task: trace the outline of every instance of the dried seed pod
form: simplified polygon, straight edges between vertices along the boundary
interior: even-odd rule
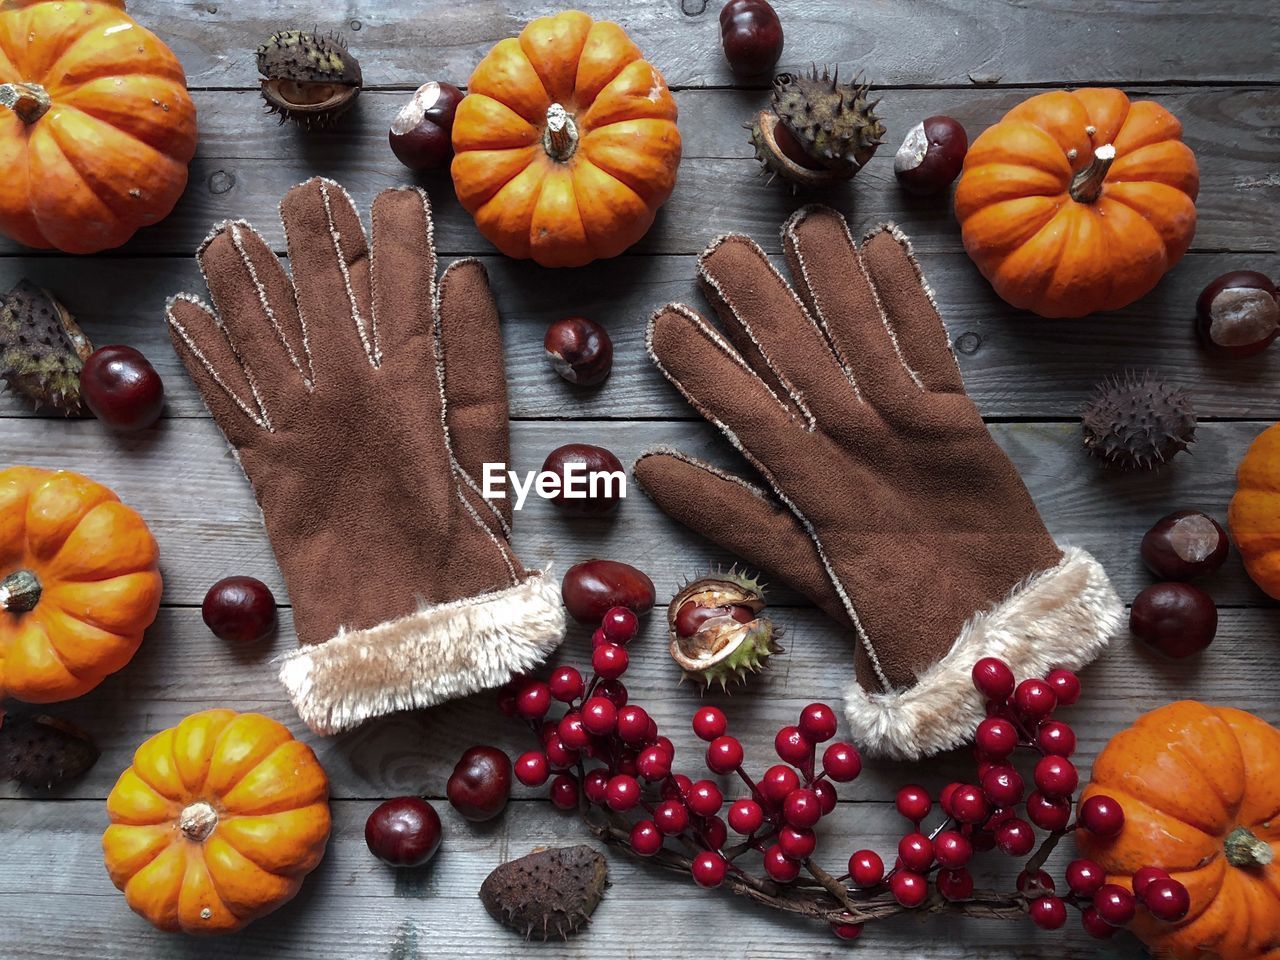
[[[1157,469],[1193,443],[1197,420],[1189,396],[1183,389],[1166,384],[1150,372],[1140,376],[1128,371],[1123,377],[1100,384],[1095,395],[1083,412],[1082,425],[1085,447],[1095,456],[1120,469]]]
[[[43,714],[26,717],[10,717],[0,720],[0,780],[13,780],[26,787],[46,789],[76,778],[88,771],[98,759],[99,751],[88,734],[70,723]]]
[[[547,940],[556,937],[566,940],[588,923],[608,884],[606,859],[597,851],[585,844],[570,847],[535,850],[526,856],[500,865],[483,882],[479,895],[486,909],[494,919],[529,938]]]
[[[297,30],[277,32],[257,50],[257,68],[262,77],[261,93],[269,112],[279,114],[281,124],[291,119],[305,128],[329,126],[352,105],[358,96],[362,85],[362,75],[358,61],[349,51],[343,38],[335,34],[323,35]]]
[[[25,397],[37,408],[50,408],[67,415],[80,415],[83,411],[80,387],[80,370],[94,348],[65,307],[48,291],[23,279],[0,299],[0,375],[12,391]]]
[[[759,581],[734,569],[692,581],[676,594],[668,608],[668,620],[671,656],[681,668],[685,677],[705,686],[717,683],[724,689],[731,682],[743,682],[748,674],[763,670],[770,656],[783,650],[777,641],[782,632],[768,618],[759,616],[766,605]]]

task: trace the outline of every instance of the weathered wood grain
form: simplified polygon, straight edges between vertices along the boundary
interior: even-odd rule
[[[446,839],[433,862],[420,870],[393,871],[374,860],[365,847],[362,830],[372,802],[334,802],[334,832],[325,857],[294,902],[236,935],[206,941],[161,934],[131,912],[102,867],[99,837],[106,819],[99,802],[29,804],[0,801],[0,838],[5,844],[5,871],[0,874],[0,923],[14,960],[64,960],[68,957],[132,960],[141,957],[174,960],[241,960],[245,958],[425,960],[437,957],[515,958],[536,957],[593,960],[607,954],[630,958],[698,956],[716,960],[805,960],[846,955],[842,945],[819,924],[775,915],[722,891],[704,891],[675,875],[615,853],[608,854],[611,886],[585,934],[567,943],[528,943],[487,916],[476,894],[486,875],[498,864],[536,847],[584,842],[585,832],[576,819],[540,803],[514,803],[499,821],[479,826],[468,824],[439,803]],[[1137,958],[1139,944],[1125,934],[1100,947],[1086,936],[1074,915],[1064,930],[1043,934],[1029,922],[902,917],[867,927],[856,956],[941,960]],[[838,874],[849,853],[868,846],[888,857],[904,825],[887,804],[847,806],[822,822],[818,861]],[[993,889],[1012,889],[1016,865],[1002,857],[988,854],[978,880]],[[1059,877],[1071,850],[1067,841],[1048,864]]]
[[[932,113],[955,114],[975,136],[1033,90],[982,89],[954,91],[885,90],[881,109],[889,127],[886,144],[854,182],[812,195],[798,196],[760,176],[741,124],[767,101],[760,91],[689,91],[679,95],[681,128],[690,145],[674,194],[634,253],[697,253],[717,234],[734,231],[751,233],[771,252],[779,252],[778,225],[802,203],[821,199],[850,215],[856,231],[890,219],[903,225],[920,250],[960,251],[959,235],[947,198],[912,198],[898,188],[892,170],[893,152],[908,128]],[[112,254],[190,254],[217,220],[251,218],[275,248],[283,250],[283,233],[275,212],[280,197],[292,186],[314,175],[334,176],[348,188],[364,211],[378,190],[414,179],[385,145],[389,121],[406,94],[370,94],[334,130],[306,132],[264,116],[256,92],[217,91],[197,94],[203,140],[191,168],[191,183],[172,215]],[[1274,199],[1274,130],[1280,123],[1280,102],[1270,88],[1218,88],[1203,90],[1150,90],[1184,121],[1188,142],[1200,153],[1202,178],[1195,250],[1277,251],[1280,247],[1280,228],[1273,217],[1260,216],[1260,204]],[[439,249],[448,254],[494,252],[455,199],[447,173],[422,178],[434,201]],[[575,282],[579,271],[545,273],[558,284]],[[25,252],[13,242],[0,239],[0,256]]]
[[[1049,0],[1028,4],[1001,0],[976,4],[960,0],[917,0],[909,4],[874,2],[851,7],[846,0],[781,0],[776,5],[785,27],[786,44],[780,69],[806,69],[812,60],[840,63],[842,70],[864,69],[876,82],[900,85],[1035,83],[1159,82],[1192,77],[1203,82],[1273,80],[1280,21],[1266,3],[1244,7],[1229,0],[1205,0],[1153,6],[1138,0],[1112,0],[1086,5]],[[561,2],[489,0],[447,6],[427,0],[408,0],[391,6],[377,0],[348,0],[337,6],[317,0],[277,0],[263,9],[211,0],[137,0],[130,11],[174,47],[194,86],[257,86],[253,49],[276,29],[296,27],[344,31],[363,65],[366,84],[412,86],[433,78],[463,81],[495,41],[517,33],[531,18],[565,9]],[[673,86],[737,85],[721,53],[718,24],[719,0],[589,0],[576,4],[597,18],[618,20]]]
[[[938,299],[970,393],[986,417],[1043,419],[1075,417],[1097,382],[1127,369],[1154,370],[1191,391],[1200,416],[1267,419],[1278,415],[1274,384],[1280,373],[1280,349],[1243,361],[1222,360],[1200,348],[1191,322],[1195,300],[1206,281],[1232,268],[1270,270],[1275,258],[1261,254],[1194,254],[1187,257],[1151,295],[1121,312],[1079,321],[1047,322],[1010,308],[993,294],[964,254],[921,252],[923,266]],[[696,413],[662,378],[644,351],[644,330],[649,315],[665,302],[682,301],[706,310],[694,280],[694,257],[633,257],[580,269],[568,290],[538,266],[497,257],[484,258],[501,311],[512,417],[570,419],[695,419]],[[143,351],[164,377],[169,417],[205,417],[208,413],[173,351],[162,321],[165,299],[178,291],[205,292],[193,258],[114,258],[24,257],[0,260],[0,290],[24,276],[56,292],[97,344],[128,343]],[[562,381],[546,362],[542,344],[546,325],[567,313],[594,317],[609,329],[616,349],[612,377],[602,389],[581,389]],[[23,400],[0,392],[0,416],[33,416]]]
[[[211,582],[235,572],[260,577],[285,598],[252,492],[211,420],[166,420],[142,434],[122,437],[108,433],[97,421],[0,419],[0,445],[7,462],[83,470],[112,487],[147,518],[160,543],[168,603],[198,604]],[[1157,474],[1108,474],[1083,451],[1076,424],[997,423],[992,432],[1020,470],[1049,527],[1058,539],[1089,549],[1108,567],[1122,596],[1131,596],[1150,580],[1138,561],[1137,544],[1149,525],[1171,509],[1196,507],[1223,518],[1234,486],[1234,467],[1264,423],[1241,422],[1201,424],[1195,449]],[[611,518],[570,520],[560,516],[549,503],[532,496],[514,523],[517,551],[528,564],[552,563],[560,571],[588,556],[611,556],[637,564],[665,589],[709,562],[731,563],[735,558],[697,538],[665,517],[636,488]],[[513,425],[513,470],[537,470],[548,452],[567,441],[606,444],[627,466],[643,451],[657,445],[675,446],[746,472],[726,443],[704,422],[523,422]],[[1261,604],[1265,600],[1234,557],[1209,583],[1220,604]]]

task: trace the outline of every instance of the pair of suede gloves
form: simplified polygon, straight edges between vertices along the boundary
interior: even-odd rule
[[[885,226],[856,246],[842,217],[828,208],[806,207],[784,224],[783,243],[794,286],[788,284],[749,238],[731,235],[715,242],[698,261],[701,283],[721,322],[717,328],[683,305],[669,305],[651,319],[647,340],[654,362],[695,408],[740,450],[764,483],[751,483],[673,450],[649,452],[635,464],[636,479],[663,511],[808,597],[850,631],[855,641],[854,678],[845,697],[851,735],[867,752],[912,759],[963,744],[983,714],[968,674],[979,657],[1000,656],[1022,677],[1084,664],[1097,655],[1121,622],[1122,608],[1100,564],[1081,549],[1060,549],[1047,532],[1022,482],[967,396],[936,307],[903,235]],[[558,645],[565,627],[558,586],[546,572],[527,570],[511,550],[509,502],[484,500],[477,482],[483,462],[508,462],[507,406],[498,317],[482,266],[472,258],[452,263],[437,281],[429,202],[418,188],[386,190],[373,203],[371,245],[350,197],[334,182],[315,178],[291,190],[280,204],[293,278],[247,222],[223,223],[197,253],[213,305],[184,294],[169,302],[168,323],[174,344],[254,488],[293,605],[300,647],[283,662],[280,676],[303,720],[319,733],[338,732],[381,714],[423,707],[494,686],[538,664]]]

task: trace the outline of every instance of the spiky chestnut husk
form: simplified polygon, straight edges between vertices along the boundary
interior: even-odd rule
[[[99,751],[87,733],[71,724],[45,715],[5,718],[0,710],[0,780],[11,780],[30,788],[47,789],[83,775],[98,759]]]
[[[1188,394],[1180,388],[1168,385],[1149,372],[1139,377],[1131,371],[1122,376],[1100,384],[1095,395],[1083,412],[1082,425],[1085,446],[1093,455],[1118,468],[1128,470],[1144,469],[1153,470],[1166,463],[1179,452],[1187,449],[1194,440],[1196,417]]]
[[[324,127],[331,124],[355,102],[362,85],[362,76],[358,60],[350,53],[343,38],[335,34],[324,35],[297,30],[276,32],[257,51],[257,68],[262,77],[261,93],[270,113],[278,114],[282,124],[290,119],[307,129]]]
[[[590,917],[600,902],[608,884],[606,858],[588,845],[537,850],[521,858],[502,864],[489,874],[478,893],[486,909],[494,919],[526,937],[545,941],[554,937],[566,940],[589,922]]]
[[[751,138],[758,159],[770,170],[797,185],[818,186],[852,178],[870,159],[883,140],[885,129],[874,109],[879,102],[867,100],[868,85],[859,78],[850,83],[840,83],[837,71],[824,68],[820,76],[815,65],[808,76],[783,73],[775,77],[771,110],[762,112],[751,126]]]
[[[764,669],[770,657],[783,649],[777,641],[782,632],[767,618],[760,615],[765,606],[763,590],[758,580],[734,568],[726,573],[718,573],[690,582],[675,595],[668,608],[669,648],[671,656],[681,668],[684,676],[706,687],[717,683],[725,690],[731,682],[740,683],[750,674]]]
[[[0,375],[12,391],[27,398],[38,408],[51,408],[67,415],[80,415],[83,411],[79,378],[85,360],[93,351],[92,345],[64,306],[51,293],[23,279],[0,299]]]

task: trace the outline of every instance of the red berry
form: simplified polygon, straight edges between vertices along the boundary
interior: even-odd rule
[[[1096,794],[1081,802],[1077,819],[1084,828],[1104,838],[1111,838],[1117,836],[1123,828],[1125,821],[1124,810],[1114,798],[1100,794]]]
[[[1118,929],[1104,920],[1096,908],[1090,906],[1083,909],[1081,915],[1082,926],[1089,935],[1098,939],[1105,939],[1113,936]]]
[[[851,878],[856,886],[864,888],[872,887],[880,883],[884,876],[884,866],[882,858],[875,852],[871,850],[861,850],[856,852],[850,857],[848,868]]]
[[[624,812],[634,808],[641,798],[641,788],[635,777],[620,773],[609,780],[606,789],[606,801],[608,806],[615,811]]]
[[[788,825],[780,829],[778,835],[778,844],[786,856],[792,859],[803,860],[810,856],[816,847],[816,836],[813,830],[805,828],[799,828]]]
[[[617,709],[611,700],[599,695],[588,698],[582,709],[582,724],[588,732],[598,736],[602,736],[613,733],[617,718]]]
[[[626,743],[635,744],[642,742],[648,734],[650,721],[648,714],[643,708],[636,705],[628,705],[617,711],[616,720],[616,728],[618,736]]]
[[[764,817],[762,808],[754,800],[743,798],[734,802],[731,806],[728,813],[728,824],[738,833],[744,835],[750,835],[762,825]]]
[[[1021,682],[1016,688],[1013,700],[1015,707],[1020,715],[1029,720],[1038,720],[1049,715],[1057,705],[1057,700],[1052,687],[1045,681],[1033,677]]]
[[[722,793],[715,783],[709,780],[701,780],[693,784],[685,799],[686,803],[691,811],[699,816],[708,817],[715,816],[720,810],[724,802]]]
[[[791,792],[799,788],[800,784],[800,777],[793,768],[782,764],[777,764],[768,768],[761,778],[758,785],[761,793],[766,802],[772,805],[781,804]]]
[[[583,725],[580,713],[576,711],[570,711],[562,717],[557,728],[557,734],[563,746],[571,750],[583,750],[590,742],[590,735]]]
[[[1065,876],[1069,889],[1078,896],[1085,898],[1092,898],[1102,887],[1106,881],[1106,875],[1104,869],[1094,861],[1086,859],[1078,859],[1070,862],[1067,867]]]
[[[637,822],[632,828],[630,836],[630,842],[633,850],[639,855],[648,857],[657,853],[663,845],[663,838],[653,821],[645,819]]]
[[[1016,887],[1019,892],[1029,896],[1042,895],[1055,892],[1056,885],[1052,877],[1045,870],[1038,870],[1033,875],[1024,870],[1019,873],[1016,882]]]
[[[978,660],[972,669],[972,679],[975,686],[989,701],[999,703],[1008,699],[1015,689],[1015,679],[1012,671],[1006,663],[996,658],[989,657]]]
[[[790,791],[783,803],[783,816],[787,823],[797,828],[811,828],[819,821],[822,815],[821,803],[818,797],[811,789],[801,788]]]
[[[498,708],[505,717],[513,718],[517,715],[515,697],[514,693],[508,686],[498,690],[496,699]]]
[[[606,679],[599,684],[596,689],[596,695],[607,699],[614,704],[615,708],[620,709],[628,703],[628,692],[625,686],[619,679]]]
[[[801,765],[805,763],[813,756],[814,746],[804,735],[798,726],[787,726],[780,729],[775,737],[775,750],[780,759],[790,764]]]
[[[913,823],[918,824],[928,815],[932,807],[932,801],[928,792],[921,786],[910,784],[898,789],[895,802],[898,812],[904,817]]]
[[[889,881],[890,891],[899,904],[905,907],[912,908],[920,906],[927,899],[928,889],[928,883],[925,877],[917,873],[906,870],[902,870],[894,874]]]
[[[1015,817],[1004,821],[994,831],[997,844],[1006,855],[1017,857],[1024,856],[1030,852],[1035,843],[1035,834],[1033,828],[1025,821]]]
[[[982,778],[983,793],[995,807],[1012,807],[1021,802],[1024,795],[1024,786],[1022,778],[1013,767],[1002,766],[989,769]]]
[[[863,923],[844,923],[832,922],[830,926],[833,934],[839,939],[848,941],[857,939],[861,934],[863,930]]]
[[[1026,800],[1026,813],[1031,822],[1040,828],[1051,831],[1059,831],[1065,829],[1069,823],[1072,809],[1070,800],[1066,798],[1048,798],[1038,791],[1034,791]]]
[[[932,866],[934,858],[934,845],[927,836],[917,831],[906,835],[898,843],[898,854],[902,864],[906,869],[919,873],[924,873]]]
[[[661,788],[662,799],[682,799],[692,788],[692,782],[689,777],[683,774],[674,774]]]
[[[821,703],[810,703],[802,710],[799,720],[799,729],[811,743],[820,743],[830,739],[834,736],[837,730],[837,717],[835,711],[828,705]]]
[[[765,851],[763,858],[763,865],[765,870],[771,878],[778,882],[789,882],[796,879],[800,872],[800,863],[786,856],[780,845],[774,844]]]
[[[857,749],[851,744],[843,742],[836,742],[827,747],[823,755],[823,768],[829,778],[836,782],[848,782],[854,780],[861,771],[862,765],[860,755]]]
[[[1018,744],[1019,738],[1016,727],[1006,719],[998,717],[988,717],[979,724],[975,736],[975,745],[986,760],[1003,760],[1013,753]]]
[[[933,843],[935,856],[941,867],[954,869],[965,866],[971,859],[973,854],[973,848],[969,839],[959,832],[954,830],[947,830],[937,835]]]
[[[974,888],[974,881],[968,869],[962,868],[940,870],[937,876],[937,887],[942,896],[950,901],[968,900],[972,895]]]
[[[1133,893],[1139,898],[1144,898],[1148,887],[1153,880],[1170,878],[1170,874],[1166,871],[1157,867],[1147,866],[1141,868],[1134,872],[1131,885]]]
[[[276,626],[276,608],[274,596],[266,585],[256,578],[245,576],[232,576],[221,579],[208,590],[202,605],[202,617],[206,625],[221,640],[236,643],[253,643],[266,637]]]
[[[552,782],[550,790],[551,801],[557,807],[563,810],[577,809],[579,797],[579,788],[577,780],[573,775],[566,773],[560,773]]]
[[[811,788],[819,798],[823,816],[829,814],[835,809],[838,799],[837,793],[833,785],[824,779],[813,782]]]
[[[1178,881],[1169,877],[1154,879],[1148,884],[1142,897],[1147,908],[1155,919],[1171,923],[1181,921],[1190,910],[1190,897],[1186,887]]]
[[[674,759],[675,749],[670,739],[664,736],[659,736],[654,741],[652,745],[656,746],[665,751],[669,758]]]
[[[708,845],[715,849],[721,849],[727,841],[728,834],[727,827],[723,819],[717,816],[707,819],[703,826],[702,833]]]
[[[1104,921],[1113,926],[1120,927],[1127,925],[1134,917],[1136,910],[1136,899],[1131,892],[1116,884],[1109,883],[1103,885],[1093,898],[1093,904],[1099,915]]]
[[[1059,668],[1051,671],[1046,677],[1046,681],[1055,693],[1057,704],[1063,706],[1070,706],[1078,701],[1081,691],[1081,686],[1078,677],[1071,671]]]
[[[1055,930],[1060,928],[1065,924],[1067,917],[1067,910],[1065,902],[1060,898],[1052,896],[1045,896],[1031,901],[1029,905],[1029,914],[1032,920],[1038,927],[1048,930]]]
[[[601,627],[607,639],[614,644],[625,645],[635,637],[639,624],[638,616],[631,609],[621,606],[616,606],[607,611],[602,620]]]
[[[713,888],[719,886],[724,880],[727,870],[727,862],[723,856],[716,852],[710,851],[703,851],[694,858],[691,868],[693,878],[697,884],[705,888]]]
[[[628,667],[628,655],[624,647],[611,642],[595,648],[592,654],[592,666],[595,673],[606,680],[616,679],[624,674]]]
[[[607,804],[607,786],[611,778],[605,769],[594,769],[586,774],[582,783],[582,791],[590,802],[596,804]]]
[[[665,779],[670,774],[672,758],[660,745],[653,745],[643,749],[638,756],[636,762],[637,773],[647,781],[654,782]]]
[[[600,646],[610,642],[604,632],[602,628],[598,628],[591,634],[591,646],[593,651]]]
[[[958,782],[949,782],[942,790],[939,796],[939,804],[943,812],[948,816],[954,816],[952,805],[952,799],[957,789],[965,784]]]
[[[544,750],[549,764],[553,770],[562,771],[569,769],[577,762],[579,755],[577,751],[568,748],[560,738],[558,734],[553,734],[544,741]]]
[[[692,723],[695,734],[702,740],[710,742],[725,734],[727,727],[727,719],[722,711],[714,707],[703,707],[695,713]]]
[[[568,703],[578,698],[584,692],[584,682],[580,672],[572,666],[563,666],[556,669],[551,675],[548,683],[551,694],[557,701]]]
[[[964,823],[976,824],[984,821],[990,812],[990,807],[983,793],[978,787],[968,784],[961,784],[952,792],[950,803],[952,814],[956,819]]]
[[[546,782],[549,776],[550,768],[546,755],[539,751],[527,751],[518,757],[514,765],[514,773],[516,777],[522,784],[532,787],[540,786]]]
[[[1042,757],[1036,764],[1034,778],[1037,786],[1042,793],[1051,798],[1067,798],[1073,795],[1079,783],[1078,771],[1071,761],[1063,757],[1050,755]]]
[[[743,750],[739,741],[735,738],[723,734],[712,740],[707,749],[706,756],[706,764],[712,772],[720,774],[727,774],[738,768],[741,764],[743,759]]]
[[[689,826],[689,816],[687,808],[681,801],[673,799],[663,801],[654,810],[653,818],[659,829],[664,835],[676,835],[681,833]]]
[[[1069,757],[1074,753],[1077,743],[1075,734],[1070,726],[1059,721],[1048,720],[1042,723],[1037,733],[1037,745],[1044,754],[1065,757]]]
[[[543,682],[534,680],[527,683],[516,695],[516,708],[519,715],[527,719],[540,720],[547,714],[551,704],[551,698],[549,686]]]

